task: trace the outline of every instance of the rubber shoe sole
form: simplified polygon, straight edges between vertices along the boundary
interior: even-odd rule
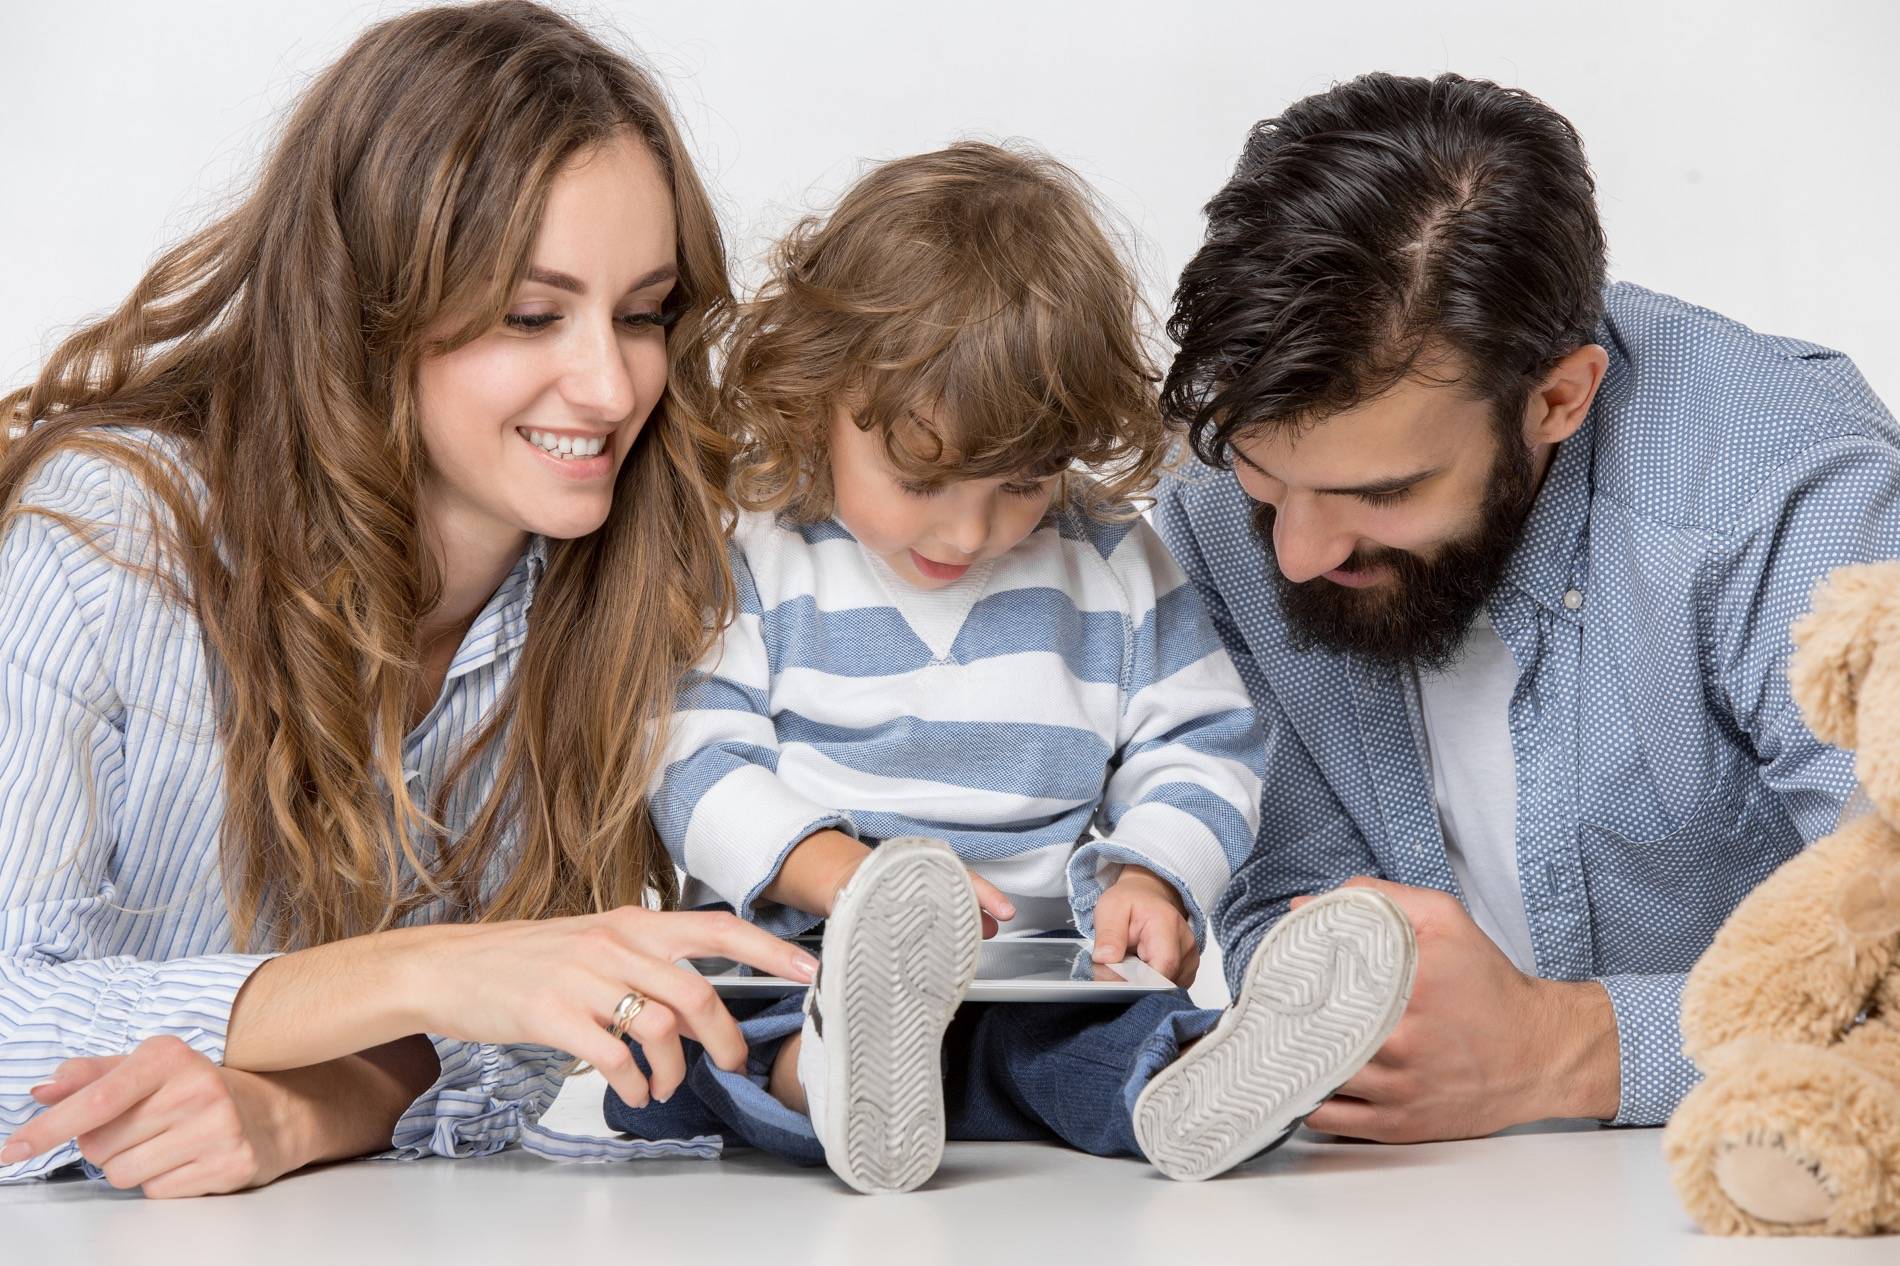
[[[1397,1024],[1410,997],[1416,970],[1416,943],[1409,921],[1388,897],[1366,889],[1339,889],[1321,896],[1281,919],[1255,949],[1237,998],[1210,1032],[1152,1079],[1135,1104],[1134,1129],[1143,1154],[1168,1177],[1189,1182],[1213,1177],[1285,1139],[1317,1107],[1370,1060]]]
[[[826,1056],[827,1087],[823,1135],[828,1165],[853,1189],[869,1194],[910,1191],[928,1180],[940,1165],[945,1136],[941,1057],[942,1037],[975,975],[981,939],[980,911],[965,866],[942,841],[907,837],[881,843],[852,878],[827,923],[816,1003]]]

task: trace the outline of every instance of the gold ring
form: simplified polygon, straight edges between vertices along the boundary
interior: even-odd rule
[[[647,1001],[646,997],[637,991],[630,991],[620,999],[613,1012],[609,1028],[610,1036],[616,1040],[621,1040],[632,1023],[642,1013]]]

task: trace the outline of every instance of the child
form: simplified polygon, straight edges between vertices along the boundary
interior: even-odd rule
[[[1097,963],[1135,954],[1183,986],[1193,978],[1210,905],[1254,842],[1263,745],[1245,691],[1193,591],[1129,500],[1151,486],[1168,445],[1136,323],[1138,293],[1077,177],[1051,159],[987,145],[963,144],[875,168],[824,221],[805,221],[778,253],[775,277],[737,323],[721,410],[741,446],[734,479],[741,615],[684,692],[669,764],[651,802],[658,828],[694,887],[785,935],[827,920],[818,985],[748,1020],[752,1067],[726,1075],[701,1058],[673,1103],[635,1108],[610,1100],[609,1121],[643,1138],[711,1131],[832,1169],[858,1191],[910,1190],[935,1171],[945,1138],[1058,1138],[1097,1155],[1143,1154],[1173,1178],[1211,1177],[1279,1140],[1374,1053],[1401,1013],[1413,973],[1411,929],[1384,897],[1342,890],[1291,914],[1261,946],[1228,1013],[1197,1010],[1179,990],[1125,1007],[1003,1003],[959,1009],[983,932],[1092,934]]]

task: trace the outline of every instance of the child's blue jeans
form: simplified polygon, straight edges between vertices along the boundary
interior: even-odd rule
[[[1150,994],[1131,1004],[965,1003],[953,1019],[942,1046],[947,1135],[950,1140],[1056,1140],[1098,1156],[1140,1155],[1132,1128],[1133,1105],[1150,1078],[1174,1059],[1182,1045],[1209,1032],[1221,1013],[1196,1007],[1183,991]],[[742,1005],[733,1007],[750,1048],[744,1072],[721,1071],[696,1043],[686,1042],[687,1077],[670,1101],[635,1110],[610,1091],[604,1108],[608,1125],[624,1133],[649,1140],[720,1134],[730,1143],[754,1146],[803,1165],[823,1165],[825,1156],[808,1118],[783,1106],[766,1091],[767,1075],[782,1043],[801,1029],[801,997],[793,994],[746,1015]]]

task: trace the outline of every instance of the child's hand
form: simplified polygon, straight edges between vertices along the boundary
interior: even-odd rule
[[[982,934],[985,939],[995,936],[1001,923],[1014,917],[1016,912],[1012,903],[996,888],[972,869],[970,877],[982,915]]]
[[[1200,955],[1179,894],[1173,886],[1146,869],[1126,864],[1119,878],[1103,894],[1094,910],[1094,963],[1111,964],[1124,960],[1132,945],[1138,958],[1183,988],[1191,984],[1197,974]]]
[[[823,893],[822,900],[808,906],[795,901],[786,903],[829,916],[835,906],[838,895],[870,854],[871,849],[838,831],[822,831],[804,841],[789,855],[781,872],[781,884],[786,884],[785,875],[793,871],[808,891],[815,886]],[[1015,907],[1004,894],[972,869],[969,875],[981,911],[982,936],[987,939],[996,935],[1000,923],[1015,917]],[[767,895],[779,899],[772,890],[768,888]]]

